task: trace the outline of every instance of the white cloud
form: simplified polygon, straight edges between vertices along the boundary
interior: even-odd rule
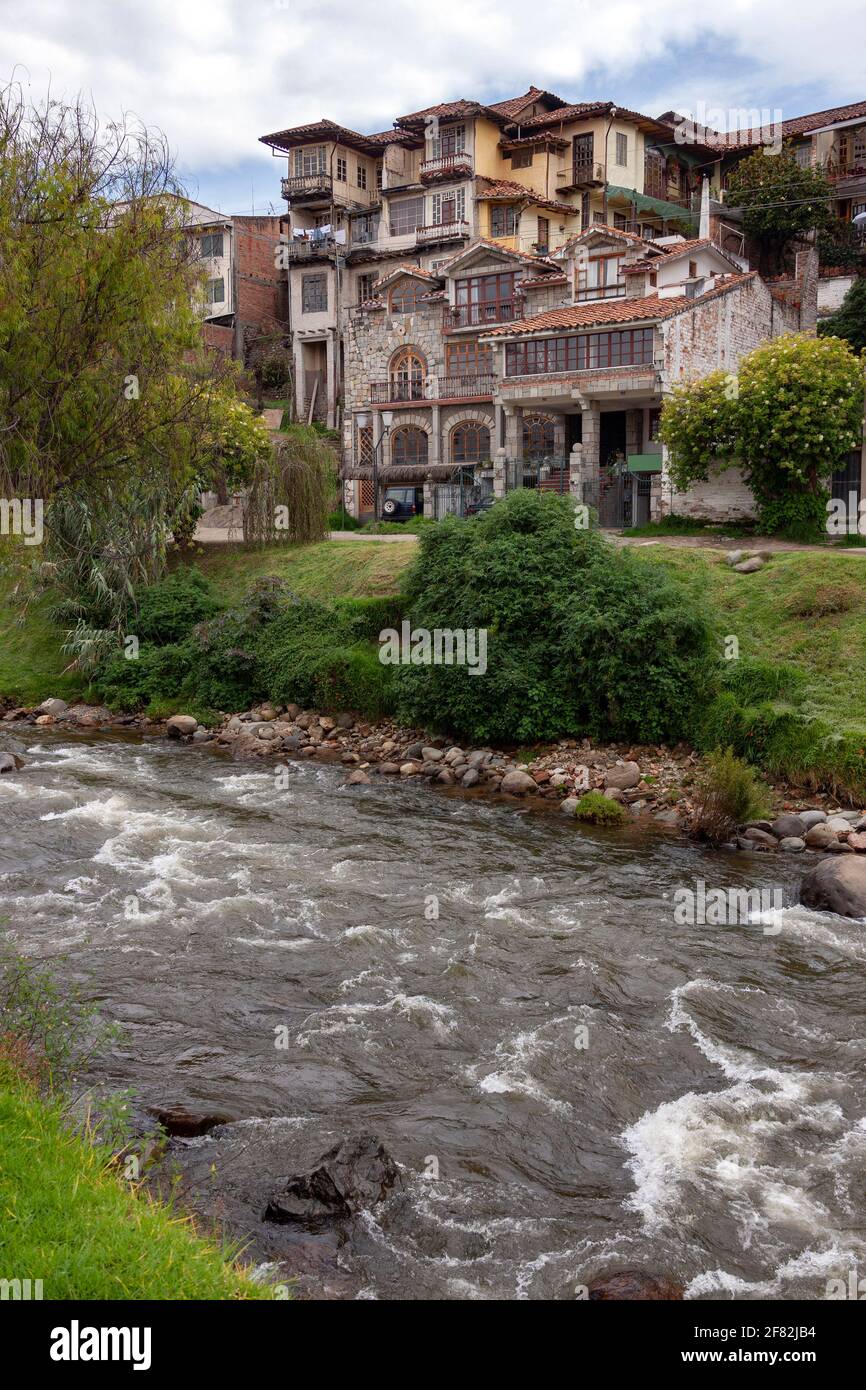
[[[63,0],[0,1],[0,72],[10,74],[14,64],[35,97],[44,94],[49,82],[55,96],[91,93],[103,117],[125,108],[163,129],[187,168],[219,170],[268,154],[257,142],[261,134],[325,115],[361,130],[386,129],[396,116],[457,95],[493,99],[522,92],[531,82],[575,99],[603,98],[636,105],[635,90],[658,95],[639,102],[651,114],[664,108],[783,106],[785,117],[802,112],[784,105],[783,94],[807,90],[819,95],[806,109],[865,97],[862,56],[866,48],[866,11],[859,0],[729,0],[723,5],[690,9],[679,0],[437,0],[150,0],[82,0],[74,6]]]

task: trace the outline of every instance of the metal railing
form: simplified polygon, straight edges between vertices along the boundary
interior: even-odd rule
[[[435,241],[468,237],[470,233],[469,221],[462,220],[416,227],[416,233],[417,241],[422,244]],[[401,234],[395,232],[392,227],[391,234],[396,235]]]
[[[481,302],[450,306],[445,310],[443,326],[446,332],[459,328],[503,323],[517,320],[522,316],[523,310],[522,300],[511,299],[499,301]]]
[[[419,174],[421,179],[443,176],[455,176],[459,173],[471,173],[473,168],[472,157],[464,152],[456,152],[424,160],[420,165]]]
[[[495,377],[493,373],[463,373],[436,377],[393,378],[387,381],[370,383],[370,404],[392,404],[433,401],[437,399],[461,399],[492,396],[495,389]]]

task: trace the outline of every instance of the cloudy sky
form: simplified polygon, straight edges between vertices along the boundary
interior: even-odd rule
[[[260,135],[325,115],[362,132],[389,128],[395,117],[440,101],[464,96],[491,101],[522,93],[532,83],[572,100],[608,99],[653,115],[670,108],[700,116],[701,110],[781,109],[782,118],[866,98],[866,7],[861,0],[729,0],[704,6],[676,0],[319,0],[16,0],[0,0],[0,74],[17,79],[34,99],[86,93],[106,120],[127,109],[166,132],[193,197],[228,212],[280,210],[279,178],[284,169],[257,140]]]

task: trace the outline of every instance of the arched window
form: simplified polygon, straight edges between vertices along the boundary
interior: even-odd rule
[[[490,458],[490,429],[479,422],[469,421],[456,425],[451,433],[451,461],[455,464],[482,462]]]
[[[429,286],[414,279],[404,278],[390,290],[389,301],[390,311],[395,314],[410,313],[416,311],[418,297],[428,291]]]
[[[427,464],[428,444],[428,436],[422,429],[412,426],[401,426],[391,432],[391,465],[404,465],[421,466]]]
[[[400,350],[392,360],[390,369],[391,391],[391,400],[398,401],[422,400],[424,396],[424,386],[426,371],[426,365],[423,358],[412,348],[408,347]]]
[[[523,445],[524,459],[538,459],[553,455],[555,451],[555,425],[552,417],[535,414],[524,416],[523,425]]]

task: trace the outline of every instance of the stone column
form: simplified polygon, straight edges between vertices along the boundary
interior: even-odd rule
[[[673,487],[668,468],[668,449],[663,445],[661,456],[661,472],[652,475],[650,501],[650,520],[654,522],[658,521],[669,515],[672,509]]]
[[[582,411],[582,501],[597,508],[599,504],[600,457],[600,414],[597,404],[587,402]]]
[[[434,496],[433,489],[434,485],[432,475],[428,473],[424,480],[423,489],[423,514],[425,518],[431,518],[435,515],[433,509],[434,503]]]
[[[326,412],[327,426],[331,429],[336,428],[337,418],[336,339],[334,330],[329,330],[326,339],[326,393],[327,399]]]
[[[431,432],[428,450],[428,461],[431,465],[440,463],[443,459],[441,432],[441,407],[435,403],[431,406]]]
[[[503,404],[498,401],[494,401],[493,407],[494,413],[494,428],[493,432],[492,445],[494,452],[504,445],[505,421],[505,416]]]
[[[507,452],[504,447],[499,447],[494,451],[493,465],[494,471],[493,490],[495,498],[500,498],[505,495],[507,486],[506,473],[506,462]]]
[[[576,503],[582,503],[584,499],[583,493],[584,489],[583,470],[582,444],[578,442],[572,445],[569,463],[569,493]]]

